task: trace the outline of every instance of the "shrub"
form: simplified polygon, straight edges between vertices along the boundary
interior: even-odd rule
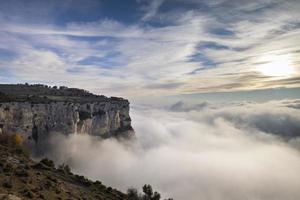
[[[41,160],[40,163],[48,167],[53,168],[55,167],[54,162],[52,160],[45,158]]]
[[[11,134],[4,133],[0,134],[0,143],[6,145],[10,147],[22,147],[22,145],[24,141],[24,139],[22,135],[20,134]]]
[[[81,175],[75,175],[75,179],[80,183],[84,185],[89,187],[90,186],[92,185],[92,182],[83,176]]]
[[[133,188],[129,188],[127,191],[128,200],[140,200],[141,198],[137,190],[138,189]]]
[[[102,185],[102,182],[98,180],[96,180],[95,183],[97,185]]]
[[[153,192],[152,186],[148,184],[145,184],[142,189],[144,194],[139,194],[137,190],[138,189],[133,188],[129,188],[127,191],[127,199],[130,200],[160,200],[161,196],[157,191]],[[168,198],[167,200],[173,200],[172,198]]]
[[[65,174],[70,174],[71,175],[72,174],[71,169],[69,166],[69,165],[62,163],[64,164],[59,165],[58,168],[60,170]]]
[[[22,135],[20,134],[14,134],[13,137],[13,141],[15,145],[22,145],[24,141],[24,139]]]
[[[155,191],[151,198],[151,200],[160,200],[161,197],[159,193]]]
[[[144,199],[151,200],[151,198],[153,195],[153,191],[151,185],[147,184],[143,186],[143,191],[145,199],[144,197]]]

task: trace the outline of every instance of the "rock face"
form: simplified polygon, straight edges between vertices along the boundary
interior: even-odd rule
[[[57,96],[44,96],[42,101],[39,96],[34,98],[27,96],[27,100],[23,95],[22,98],[10,97],[9,102],[5,100],[0,101],[0,132],[11,132],[25,135],[27,138],[31,138],[37,142],[43,138],[54,132],[57,132],[65,134],[87,134],[105,137],[124,135],[125,136],[132,132],[131,121],[129,114],[129,103],[126,99],[111,97],[113,98],[108,98],[96,95],[87,97],[81,96],[79,100],[78,99],[74,100],[74,96],[69,94],[68,98],[61,95]],[[59,101],[52,99],[57,99],[57,97],[61,97]]]

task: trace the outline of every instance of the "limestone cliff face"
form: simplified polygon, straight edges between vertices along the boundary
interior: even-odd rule
[[[114,99],[108,97],[108,100],[101,102],[50,102],[39,103],[27,102],[0,102],[0,132],[9,132],[22,134],[28,138],[31,138],[37,142],[43,138],[54,132],[57,132],[65,134],[87,134],[105,137],[109,137],[115,135],[126,135],[132,130],[131,121],[129,114],[129,103],[127,100],[118,98]]]

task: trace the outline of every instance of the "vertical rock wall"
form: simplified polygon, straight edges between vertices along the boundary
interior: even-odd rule
[[[123,99],[100,102],[83,103],[63,102],[40,103],[18,102],[0,103],[0,132],[16,133],[24,135],[27,138],[35,140],[37,142],[53,132],[57,132],[65,134],[87,134],[105,137],[125,135],[132,130],[131,121],[129,114],[129,102]]]

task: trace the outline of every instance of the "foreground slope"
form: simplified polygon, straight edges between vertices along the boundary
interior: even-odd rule
[[[121,192],[105,186],[99,181],[94,182],[81,176],[72,174],[68,166],[61,166],[56,168],[51,160],[44,159],[39,162],[36,162],[29,158],[22,146],[13,144],[11,144],[16,142],[6,138],[11,138],[11,136],[6,136],[2,134],[0,140],[0,199],[5,197],[9,199],[7,195],[10,194],[10,199],[44,199],[48,200],[61,199],[91,200],[98,199],[116,200],[127,199],[127,196]]]

